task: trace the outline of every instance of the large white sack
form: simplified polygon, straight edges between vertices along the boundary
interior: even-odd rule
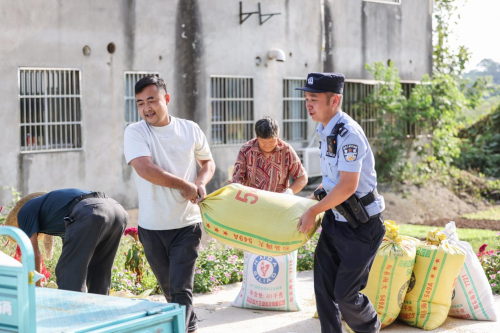
[[[267,256],[254,254],[244,251],[244,271],[242,285],[241,289],[236,298],[230,305],[237,307],[268,310],[291,311],[300,311],[296,291],[296,275],[297,251],[281,256]]]
[[[458,237],[455,222],[451,221],[446,226],[444,231],[450,244],[454,245],[466,252],[466,257],[464,265],[459,275],[454,291],[449,316],[456,317],[464,319],[497,321],[496,309],[491,287],[477,256],[468,242],[460,241]]]

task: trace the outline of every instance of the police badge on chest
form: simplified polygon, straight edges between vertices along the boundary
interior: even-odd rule
[[[353,144],[343,145],[342,149],[344,157],[347,162],[351,162],[355,161],[358,155],[358,146]]]

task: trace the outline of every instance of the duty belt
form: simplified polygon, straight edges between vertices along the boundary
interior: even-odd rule
[[[106,198],[106,196],[104,192],[94,192],[86,194],[85,194],[78,197],[73,200],[69,208],[67,216],[70,216],[75,206],[80,202],[86,199],[91,198]]]
[[[349,197],[346,201],[340,204],[335,207],[336,211],[350,224],[352,228],[357,228],[360,223],[366,223],[371,219],[379,216],[381,214],[376,214],[372,216],[369,216],[366,207],[374,202],[378,197],[378,193],[376,187],[374,190],[363,197],[359,198],[354,194]]]
[[[360,198],[361,203],[366,207],[367,206],[374,202],[378,197],[379,195],[377,190],[376,187],[373,191],[364,196],[365,197]]]

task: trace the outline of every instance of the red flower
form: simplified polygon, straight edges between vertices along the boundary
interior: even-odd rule
[[[484,252],[486,248],[488,245],[487,244],[483,244],[479,249],[480,254],[481,253]]]
[[[47,270],[45,264],[44,266],[44,262],[43,255],[41,255],[41,261],[42,271],[40,273],[45,276],[45,279],[44,279],[46,282],[51,275],[51,273]]]
[[[135,241],[139,241],[138,238],[138,229],[136,228],[127,228],[124,232],[124,236],[130,235]]]
[[[16,250],[14,257],[14,259],[19,260],[17,261],[22,262],[22,259],[21,250],[18,244]]]
[[[0,206],[0,212],[1,214],[4,208],[3,206]]]

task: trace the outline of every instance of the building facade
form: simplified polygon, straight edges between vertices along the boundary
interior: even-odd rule
[[[334,71],[344,73],[349,81],[346,90],[364,89],[373,83],[364,66],[368,63],[393,61],[398,68],[403,82],[411,83],[432,72],[432,16],[433,0],[284,0],[263,1],[253,0],[169,0],[159,1],[121,0],[99,1],[84,0],[46,1],[27,0],[23,1],[0,1],[0,94],[0,150],[1,154],[0,185],[17,187],[23,194],[72,187],[105,192],[128,208],[137,207],[137,196],[130,166],[126,165],[123,155],[123,131],[129,123],[139,120],[135,105],[133,88],[136,81],[146,74],[160,75],[166,80],[171,99],[169,110],[172,115],[197,121],[209,140],[218,170],[208,189],[213,190],[228,182],[228,169],[234,162],[242,144],[253,137],[253,123],[264,115],[278,119],[282,137],[293,145],[307,162],[310,174],[315,174],[314,147],[315,124],[307,117],[302,94],[294,89],[304,84],[307,73],[314,71]],[[1,190],[0,203],[9,202],[10,192]]]

